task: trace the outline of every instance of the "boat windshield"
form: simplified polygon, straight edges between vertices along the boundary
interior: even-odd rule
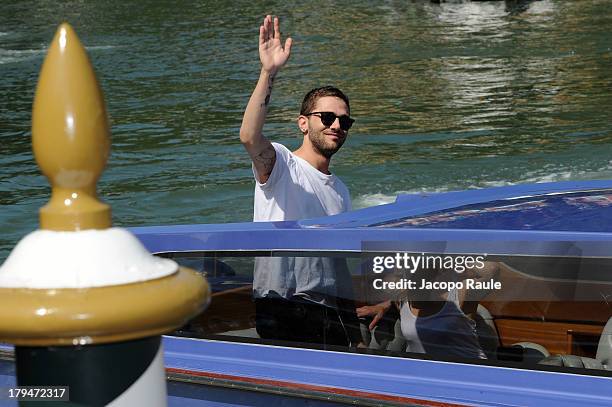
[[[434,212],[416,216],[411,216],[370,225],[372,227],[408,227],[464,229],[537,230],[591,232],[612,232],[612,188],[603,190],[572,192],[541,195],[500,200],[490,202],[466,205],[446,210]]]
[[[374,353],[403,358],[420,358],[541,370],[569,370],[575,373],[610,375],[608,359],[612,353],[612,272],[612,257],[583,257],[575,254],[558,256],[425,253],[353,252],[269,252],[184,252],[159,254],[205,275],[212,287],[212,300],[209,308],[172,334],[187,337],[339,351]]]

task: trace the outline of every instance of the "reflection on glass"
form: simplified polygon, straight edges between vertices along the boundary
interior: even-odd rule
[[[412,227],[457,228],[471,229],[562,230],[590,232],[607,232],[612,231],[612,190],[602,189],[603,190],[569,192],[544,195],[530,196],[461,206],[448,210],[438,211],[423,215],[406,217],[391,221],[370,225],[378,227]]]
[[[213,255],[204,253],[178,253],[165,255],[206,275],[213,292],[210,308],[174,334],[182,336],[254,342],[278,345],[349,351],[366,346],[371,352],[400,357],[423,357],[449,361],[483,361],[488,364],[540,369],[550,366],[603,370],[612,364],[612,265],[611,258],[581,258],[579,253],[568,249],[571,257],[505,256],[466,256],[430,253],[410,253],[415,257],[423,257],[418,268],[405,267],[416,263],[400,263],[393,253],[314,253],[302,252],[283,255],[267,253]],[[278,275],[253,277],[258,272],[255,263]],[[278,291],[279,296],[260,297],[264,289]],[[389,256],[393,257],[387,264],[382,261]]]
[[[256,313],[256,331],[261,338],[327,345],[357,346],[361,340],[353,298],[351,278],[347,268],[345,259],[332,257],[257,257],[255,261],[253,290]]]

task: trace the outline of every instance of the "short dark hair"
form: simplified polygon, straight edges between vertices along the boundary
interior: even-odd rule
[[[341,98],[346,104],[350,115],[350,106],[348,97],[340,90],[338,88],[331,86],[325,86],[323,87],[313,89],[307,93],[303,100],[301,107],[300,114],[305,115],[312,112],[315,106],[316,102],[319,98],[329,96]]]

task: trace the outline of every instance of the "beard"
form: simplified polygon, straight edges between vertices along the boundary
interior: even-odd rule
[[[336,142],[327,140],[325,134],[321,131],[313,131],[308,134],[309,139],[315,150],[328,159],[332,157],[340,148],[344,143],[347,137],[338,137]]]

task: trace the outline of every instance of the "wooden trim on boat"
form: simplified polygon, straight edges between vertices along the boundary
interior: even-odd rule
[[[377,406],[450,407],[465,407],[465,404],[448,403],[422,399],[411,398],[332,387],[258,378],[222,374],[173,368],[166,368],[167,380],[196,384],[230,388],[239,390],[269,393],[290,397],[307,398],[363,406]]]
[[[495,319],[495,323],[503,346],[510,346],[514,343],[527,341],[528,342],[535,342],[545,347],[552,354],[570,354],[594,358],[596,352],[599,339],[603,330],[603,326],[580,324],[504,319]]]

